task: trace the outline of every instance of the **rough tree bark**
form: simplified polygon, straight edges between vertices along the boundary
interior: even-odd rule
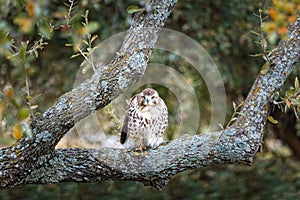
[[[105,148],[97,149],[81,149],[77,148],[61,149],[55,149],[56,144],[76,123],[94,111],[103,108],[124,90],[132,85],[140,79],[144,72],[157,36],[159,27],[163,26],[166,19],[174,7],[177,1],[167,0],[160,1],[154,0],[150,2],[154,9],[147,12],[140,12],[135,15],[133,23],[126,36],[122,46],[114,59],[103,69],[98,69],[92,77],[59,98],[53,106],[32,122],[32,130],[33,136],[21,139],[12,146],[0,150],[0,189],[33,183],[84,182],[92,182],[106,180],[133,180],[162,189],[173,175],[185,170],[223,163],[243,163],[251,165],[256,154],[262,142],[264,128],[269,111],[269,103],[273,101],[274,92],[280,90],[288,76],[292,71],[295,64],[299,61],[300,53],[300,18],[289,27],[289,39],[285,42],[281,41],[270,55],[270,69],[266,72],[259,74],[241,109],[241,113],[236,122],[224,130],[217,132],[191,136],[184,136],[172,141],[167,145],[151,150],[147,155],[137,155],[132,152],[127,152],[122,149]]]

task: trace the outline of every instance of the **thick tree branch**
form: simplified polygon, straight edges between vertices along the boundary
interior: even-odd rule
[[[76,87],[71,91],[60,96],[56,103],[45,112],[36,120],[31,123],[33,138],[24,138],[11,147],[4,149],[0,152],[0,173],[1,187],[18,185],[24,182],[25,178],[35,169],[44,165],[47,160],[39,158],[43,156],[51,156],[56,145],[65,134],[79,121],[93,112],[102,108],[108,104],[128,87],[129,87],[139,80],[145,71],[153,47],[157,39],[158,29],[163,26],[167,18],[173,9],[177,1],[175,0],[166,0],[162,1],[156,0],[151,0],[151,6],[152,10],[140,12],[135,15],[133,22],[125,38],[121,48],[114,59],[106,66],[102,68],[99,67],[92,77]]]
[[[154,11],[148,14],[142,13],[138,14],[132,28],[138,30],[128,33],[118,55],[107,67],[103,73],[96,73],[92,78],[58,99],[55,105],[46,111],[33,125],[34,137],[23,139],[11,147],[1,150],[0,155],[0,172],[1,188],[30,183],[51,183],[71,181],[76,182],[90,182],[104,180],[133,180],[142,182],[146,185],[151,185],[160,189],[167,183],[171,176],[184,170],[222,163],[243,163],[251,165],[261,143],[265,124],[269,109],[269,103],[273,100],[274,92],[280,90],[295,64],[299,61],[300,49],[300,18],[290,26],[289,41],[280,43],[270,56],[271,64],[269,71],[258,76],[241,110],[241,114],[235,124],[224,130],[218,132],[192,136],[185,136],[177,139],[164,146],[152,150],[146,154],[137,155],[133,152],[127,152],[121,149],[104,148],[100,149],[54,149],[55,145],[74,124],[94,110],[105,106],[122,91],[138,80],[145,69],[151,50],[156,39],[156,30],[165,20],[167,16],[174,6],[174,2],[165,1],[163,5],[159,2],[152,2],[157,4]],[[155,13],[161,13],[158,21],[152,20]],[[143,43],[145,38],[141,35],[145,30],[147,35],[147,41]],[[139,24],[143,24],[142,28],[137,28]],[[144,30],[148,25],[152,28]],[[166,11],[156,11],[161,9]]]
[[[42,167],[33,171],[26,179],[26,183],[52,183],[69,181],[74,182],[91,182],[103,180],[133,180],[142,182],[146,185],[150,185],[160,189],[167,184],[171,176],[179,172],[187,169],[198,168],[202,166],[206,166],[212,163],[222,163],[222,157],[217,155],[213,155],[209,152],[222,133],[217,131],[217,133],[205,134],[198,136],[191,136],[187,135],[171,142],[166,146],[162,146],[157,149],[153,149],[146,154],[137,154],[134,152],[127,152],[122,149],[105,148],[101,149],[57,149],[51,159],[45,158],[48,162]],[[41,177],[41,174],[46,175]]]

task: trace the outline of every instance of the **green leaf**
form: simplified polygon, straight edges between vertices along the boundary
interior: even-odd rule
[[[87,65],[82,68],[82,73],[83,75],[87,73],[89,69],[93,68],[90,66],[92,65]]]
[[[278,124],[278,121],[273,118],[272,116],[268,116],[267,118],[270,122],[274,124]]]
[[[127,12],[130,14],[136,13],[137,12],[142,11],[145,9],[141,7],[139,7],[136,5],[131,5],[127,7]]]
[[[285,97],[288,98],[294,95],[295,94],[295,90],[292,86],[289,90],[285,91]]]
[[[258,36],[262,35],[261,34],[261,33],[256,32],[252,30],[250,31],[253,35],[254,34]]]
[[[80,56],[82,54],[78,53],[73,55],[69,58],[74,58]]]
[[[19,110],[18,114],[18,118],[22,120],[27,118],[29,115],[29,109],[25,108],[23,108]]]
[[[29,42],[21,42],[21,47],[20,45],[19,50],[18,54],[19,52],[19,57],[21,60],[25,60],[27,47],[28,43]]]
[[[249,56],[253,57],[257,57],[264,56],[264,54],[250,54]]]
[[[88,27],[87,25],[88,29],[89,34],[90,33],[94,32],[98,30],[99,26],[98,22],[89,22]]]
[[[280,95],[278,91],[277,90],[274,94],[274,100],[278,100],[280,97]]]
[[[234,101],[232,102],[234,111],[238,110],[237,109],[236,104]]]
[[[270,67],[269,63],[267,61],[263,66],[260,72],[261,75],[264,75],[269,71]]]
[[[88,41],[84,40],[82,41],[85,45],[89,45]]]
[[[48,39],[52,39],[51,38],[53,34],[53,32],[50,26],[46,24],[43,24],[39,26],[39,34]]]
[[[91,37],[91,42],[92,42],[99,37],[97,36],[99,35],[93,35],[92,39]]]
[[[295,83],[294,86],[295,84],[295,89],[296,91],[299,90],[299,82],[297,76],[295,79]]]
[[[297,99],[291,99],[292,102],[298,106],[300,105],[300,98],[295,98]]]

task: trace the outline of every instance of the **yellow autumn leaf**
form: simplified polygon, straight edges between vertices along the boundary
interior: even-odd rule
[[[269,71],[270,67],[269,63],[267,61],[263,66],[260,72],[261,75],[264,75]]]
[[[35,16],[35,6],[33,1],[29,1],[27,4],[26,8],[27,6],[27,9],[28,15],[32,18],[36,17]]]
[[[136,13],[137,12],[142,11],[145,9],[142,7],[140,7],[136,5],[131,5],[127,7],[127,12],[130,14]]]
[[[296,21],[297,19],[296,15],[293,15],[288,17],[288,22],[290,22],[291,23]]]
[[[278,120],[274,119],[272,116],[268,116],[267,118],[270,122],[274,124],[278,124]]]
[[[34,24],[33,23],[32,19],[24,17],[19,17],[15,18],[14,22],[20,26],[20,31],[24,33],[29,33],[32,29]]]
[[[14,91],[13,87],[9,84],[5,86],[3,90],[4,95],[9,98],[10,98],[14,95]]]
[[[291,101],[289,99],[285,99],[285,102],[288,107],[289,109],[291,105]]]
[[[22,138],[23,136],[22,128],[20,124],[15,124],[13,128],[13,133],[12,134],[14,138],[14,139],[18,140]]]
[[[276,20],[278,15],[277,11],[273,8],[270,8],[268,12],[270,17],[272,20]]]
[[[283,26],[279,27],[277,30],[278,34],[283,35],[287,34],[288,30],[287,27]]]
[[[87,34],[89,30],[88,27],[89,26],[83,26],[83,27],[76,29],[76,33],[80,36]]]
[[[2,120],[4,115],[4,111],[7,105],[7,103],[4,99],[4,101],[0,102],[0,120]]]

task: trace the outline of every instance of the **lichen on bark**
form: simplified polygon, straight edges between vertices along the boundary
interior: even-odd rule
[[[262,141],[264,127],[269,111],[269,103],[273,101],[274,92],[281,89],[287,77],[292,71],[295,64],[299,62],[300,48],[300,18],[289,27],[290,32],[288,41],[279,43],[278,47],[272,51],[270,58],[271,62],[269,70],[265,73],[259,74],[242,107],[236,122],[224,130],[198,135],[186,135],[172,141],[166,145],[153,149],[146,154],[140,154],[112,148],[88,149],[73,148],[65,149],[54,149],[57,142],[79,121],[94,111],[102,108],[115,98],[125,89],[129,87],[140,79],[145,69],[155,42],[157,38],[158,29],[163,26],[165,21],[177,2],[170,0],[154,0],[151,2],[154,9],[148,12],[141,12],[136,14],[132,25],[125,38],[122,46],[114,59],[104,69],[98,69],[92,77],[79,85],[69,92],[59,97],[55,104],[46,111],[32,123],[33,136],[24,138],[18,141],[12,146],[0,150],[0,188],[4,188],[33,183],[84,182],[91,182],[107,180],[133,180],[162,189],[172,176],[184,170],[225,163],[242,163],[251,165]]]

